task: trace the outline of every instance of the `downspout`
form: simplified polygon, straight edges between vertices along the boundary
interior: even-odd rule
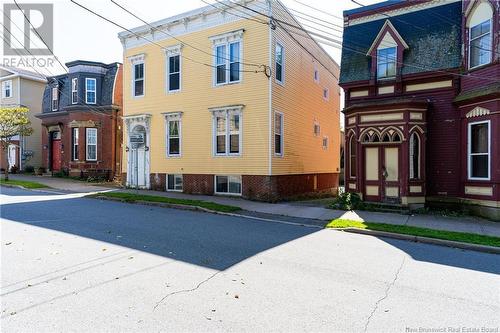
[[[272,124],[273,120],[272,113],[272,99],[273,83],[272,74],[273,46],[272,48],[273,42],[273,31],[271,21],[269,27],[269,68],[271,73],[271,77],[269,78],[268,95],[269,110],[268,119],[268,138],[269,160],[269,168],[268,173],[271,178],[272,175],[272,161],[273,155],[272,150]],[[272,0],[267,1],[269,7],[269,11],[268,16],[272,18]]]

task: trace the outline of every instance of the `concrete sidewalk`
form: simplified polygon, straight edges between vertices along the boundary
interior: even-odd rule
[[[389,224],[414,226],[442,230],[473,233],[500,237],[500,223],[470,216],[460,217],[446,217],[434,215],[406,215],[391,213],[360,211],[343,211],[330,209],[319,206],[315,207],[307,206],[299,202],[273,203],[256,202],[234,197],[199,195],[191,195],[182,193],[142,190],[120,189],[111,185],[97,185],[69,179],[59,178],[19,175],[10,175],[11,179],[34,181],[48,185],[54,189],[77,193],[108,191],[113,190],[117,191],[169,197],[173,198],[202,200],[239,207],[245,211],[283,216],[295,218],[320,220],[327,221],[338,218],[362,221],[384,223]]]

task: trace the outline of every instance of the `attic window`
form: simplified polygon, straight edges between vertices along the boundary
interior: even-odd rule
[[[491,38],[491,19],[474,26],[470,28],[470,68],[476,67],[490,63],[491,59],[491,51],[492,47]]]
[[[388,47],[390,48],[377,49],[377,78],[380,79],[390,78],[396,76],[396,47]]]

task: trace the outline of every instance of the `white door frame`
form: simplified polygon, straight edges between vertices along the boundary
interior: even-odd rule
[[[151,114],[142,114],[138,115],[125,116],[123,117],[125,124],[127,133],[127,144],[126,148],[127,156],[126,154],[127,162],[127,175],[126,186],[135,186],[134,182],[133,184],[135,170],[133,161],[136,150],[132,146],[130,142],[130,136],[131,134],[137,126],[143,126],[145,130],[146,137],[145,138],[145,159],[144,168],[145,186],[141,186],[139,188],[150,189],[150,151],[149,147],[150,143],[150,134]]]

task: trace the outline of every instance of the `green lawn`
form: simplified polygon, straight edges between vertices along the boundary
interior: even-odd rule
[[[0,178],[0,185],[4,184],[7,185],[14,185],[21,186],[28,189],[30,189],[49,188],[49,186],[39,183],[30,181],[16,180],[10,179],[6,181],[4,178]]]
[[[417,236],[433,238],[468,243],[500,247],[500,238],[498,237],[481,235],[468,233],[447,231],[400,225],[395,225],[380,223],[364,222],[342,219],[336,219],[327,224],[325,228],[338,228],[338,229],[351,227],[355,228],[372,230]]]
[[[132,202],[141,201],[163,203],[179,205],[193,206],[198,207],[209,209],[214,211],[223,212],[233,212],[241,210],[240,207],[224,205],[206,201],[198,200],[183,199],[171,198],[161,196],[145,195],[136,194],[132,193],[118,192],[107,192],[105,193],[101,193],[91,196],[96,197],[105,197],[121,199],[127,202]]]

